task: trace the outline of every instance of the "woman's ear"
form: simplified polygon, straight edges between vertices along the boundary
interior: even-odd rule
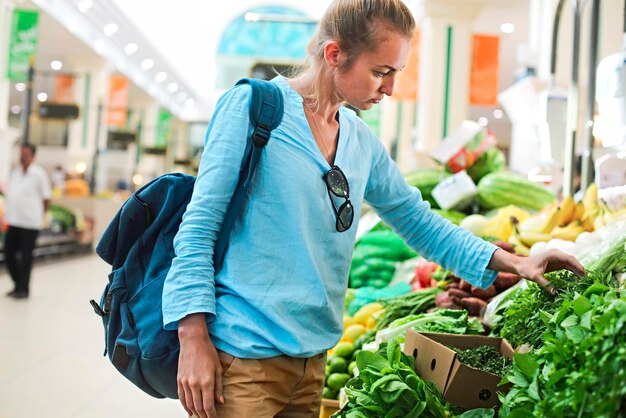
[[[342,64],[343,60],[343,54],[338,42],[333,40],[326,43],[324,47],[324,57],[327,64],[332,67],[338,67]]]

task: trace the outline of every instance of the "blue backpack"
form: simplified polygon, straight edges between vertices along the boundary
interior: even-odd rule
[[[162,297],[163,285],[175,254],[173,241],[191,197],[196,177],[178,173],[161,175],[136,191],[124,204],[105,231],[96,248],[97,254],[113,267],[99,304],[92,300],[90,302],[94,310],[103,320],[105,335],[105,353],[116,368],[128,379],[145,392],[157,398],[177,398],[177,378],[179,343],[177,332],[163,330]],[[251,127],[236,189],[232,198],[215,247],[214,263],[218,272],[227,248],[229,233],[240,211],[261,153],[269,138],[272,130],[281,123],[283,112],[283,97],[278,87],[270,82],[252,79],[242,79],[236,85],[247,83],[252,86],[252,97],[249,111]]]

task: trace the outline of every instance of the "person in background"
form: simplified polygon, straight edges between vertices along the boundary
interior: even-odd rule
[[[20,164],[12,172],[9,180],[5,203],[5,218],[8,228],[5,238],[4,249],[6,265],[15,287],[7,296],[17,299],[26,299],[29,295],[29,286],[36,239],[43,223],[44,215],[48,209],[51,195],[51,186],[50,181],[45,170],[34,162],[36,147],[30,144],[22,144],[20,151]]]
[[[396,77],[407,61],[415,25],[413,15],[401,0],[335,0],[327,9],[309,46],[310,67],[295,78],[276,77],[273,81],[284,95],[284,114],[281,124],[273,131],[257,169],[247,203],[235,222],[221,270],[215,273],[212,257],[214,246],[237,181],[249,126],[250,86],[233,87],[217,102],[193,194],[174,242],[176,255],[164,284],[162,305],[165,329],[179,332],[178,396],[187,413],[202,418],[260,417],[318,418],[325,375],[325,353],[339,341],[343,331],[342,316],[350,263],[363,201],[367,202],[416,252],[482,288],[492,285],[498,271],[515,273],[546,286],[545,272],[566,268],[581,276],[585,270],[573,257],[554,250],[534,257],[517,257],[461,229],[432,212],[416,188],[410,187],[378,138],[364,122],[343,105],[347,103],[360,110],[368,110],[393,93]]]
[[[60,196],[64,194],[65,186],[66,175],[65,171],[61,165],[57,165],[52,171],[50,176],[54,194],[55,192],[55,196]]]

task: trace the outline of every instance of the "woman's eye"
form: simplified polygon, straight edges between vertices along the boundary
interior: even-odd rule
[[[383,72],[376,71],[376,73],[375,71],[376,76],[381,78],[387,75],[389,73]]]

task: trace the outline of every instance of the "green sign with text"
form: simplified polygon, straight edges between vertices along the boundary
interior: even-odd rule
[[[10,43],[7,70],[7,79],[15,81],[26,81],[28,77],[29,59],[35,56],[37,51],[39,12],[31,10],[25,10],[17,9],[13,11]]]
[[[155,147],[160,148],[165,148],[167,145],[172,134],[172,114],[165,109],[161,108],[158,113],[157,118],[157,125],[155,139]]]

